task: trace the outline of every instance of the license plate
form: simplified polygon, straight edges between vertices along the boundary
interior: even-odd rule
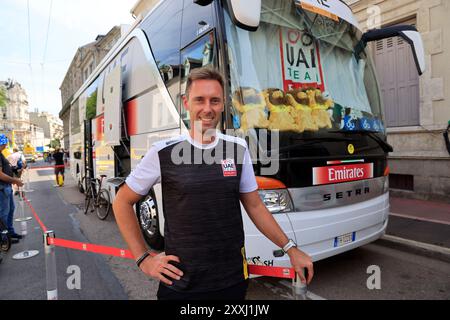
[[[356,238],[356,232],[352,232],[354,233],[349,233],[335,238],[334,245],[334,247],[340,247],[350,243],[354,242]]]

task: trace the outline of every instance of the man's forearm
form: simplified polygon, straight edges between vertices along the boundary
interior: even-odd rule
[[[114,202],[113,208],[118,226],[123,237],[132,253],[136,259],[140,257],[147,249],[142,235],[139,226],[137,218],[133,209],[133,206],[127,203],[119,202]]]
[[[0,171],[0,181],[10,184],[12,184],[16,183],[16,179],[9,176]]]

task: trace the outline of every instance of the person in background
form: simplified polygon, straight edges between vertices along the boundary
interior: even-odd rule
[[[56,182],[58,186],[62,186],[64,184],[60,185],[58,179],[58,174],[61,174],[64,182],[64,174],[65,170],[64,163],[64,154],[65,153],[61,152],[60,147],[56,148],[54,153],[53,154],[53,158],[55,161],[55,171]]]
[[[22,172],[24,171],[22,170],[26,168],[26,161],[24,155],[15,147],[12,154],[8,156],[7,160],[9,161],[12,168],[13,172],[16,177],[21,178]]]
[[[13,153],[6,158],[9,162],[12,168],[14,176],[20,179],[22,175],[23,169],[27,168],[26,167],[26,162],[25,158],[21,152],[19,151],[17,147],[13,147]],[[15,192],[16,196],[19,192],[19,190],[16,190]]]
[[[14,229],[13,224],[13,217],[15,208],[13,195],[12,184],[22,187],[24,183],[18,178],[14,177],[13,171],[11,166],[8,160],[4,156],[2,152],[6,147],[8,143],[8,139],[4,134],[0,134],[0,219],[7,225],[8,231],[13,243],[17,243],[23,237],[17,234]]]

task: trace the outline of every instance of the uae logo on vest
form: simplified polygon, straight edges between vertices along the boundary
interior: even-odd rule
[[[226,160],[222,160],[222,168],[224,177],[233,177],[237,176],[237,171],[234,160],[232,159],[224,159]]]

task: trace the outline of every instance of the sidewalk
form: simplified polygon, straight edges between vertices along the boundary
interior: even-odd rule
[[[108,265],[108,261],[104,256],[64,248],[56,247],[56,269],[58,285],[58,295],[60,300],[128,300],[128,294]],[[45,252],[43,242],[43,231],[34,217],[27,224],[28,234],[18,243],[13,245],[0,265],[0,300],[46,300],[47,296]],[[77,208],[64,200],[59,193],[65,188],[55,188],[54,174],[52,169],[32,171],[30,188],[35,191],[25,194],[45,226],[50,230],[54,230],[57,237],[89,244],[89,239],[83,234],[76,222]],[[74,290],[68,286],[68,281],[72,273],[68,272],[69,267],[79,267],[81,279],[81,290]],[[38,250],[39,254],[32,258],[24,260],[14,260],[13,255],[26,250]],[[32,212],[25,203],[24,209],[26,216],[32,216]],[[20,232],[21,224],[15,221],[16,232]],[[15,197],[16,205],[20,210],[19,198]],[[16,211],[16,219],[20,213]]]
[[[417,220],[438,223],[450,225],[450,203],[427,201],[411,199],[400,198],[392,197],[391,195],[390,200],[391,209],[390,210],[392,215],[408,218],[413,218]]]
[[[448,203],[400,198],[390,196],[390,217],[385,237],[380,241],[387,245],[405,248],[438,257],[447,261],[450,259],[450,204]]]

